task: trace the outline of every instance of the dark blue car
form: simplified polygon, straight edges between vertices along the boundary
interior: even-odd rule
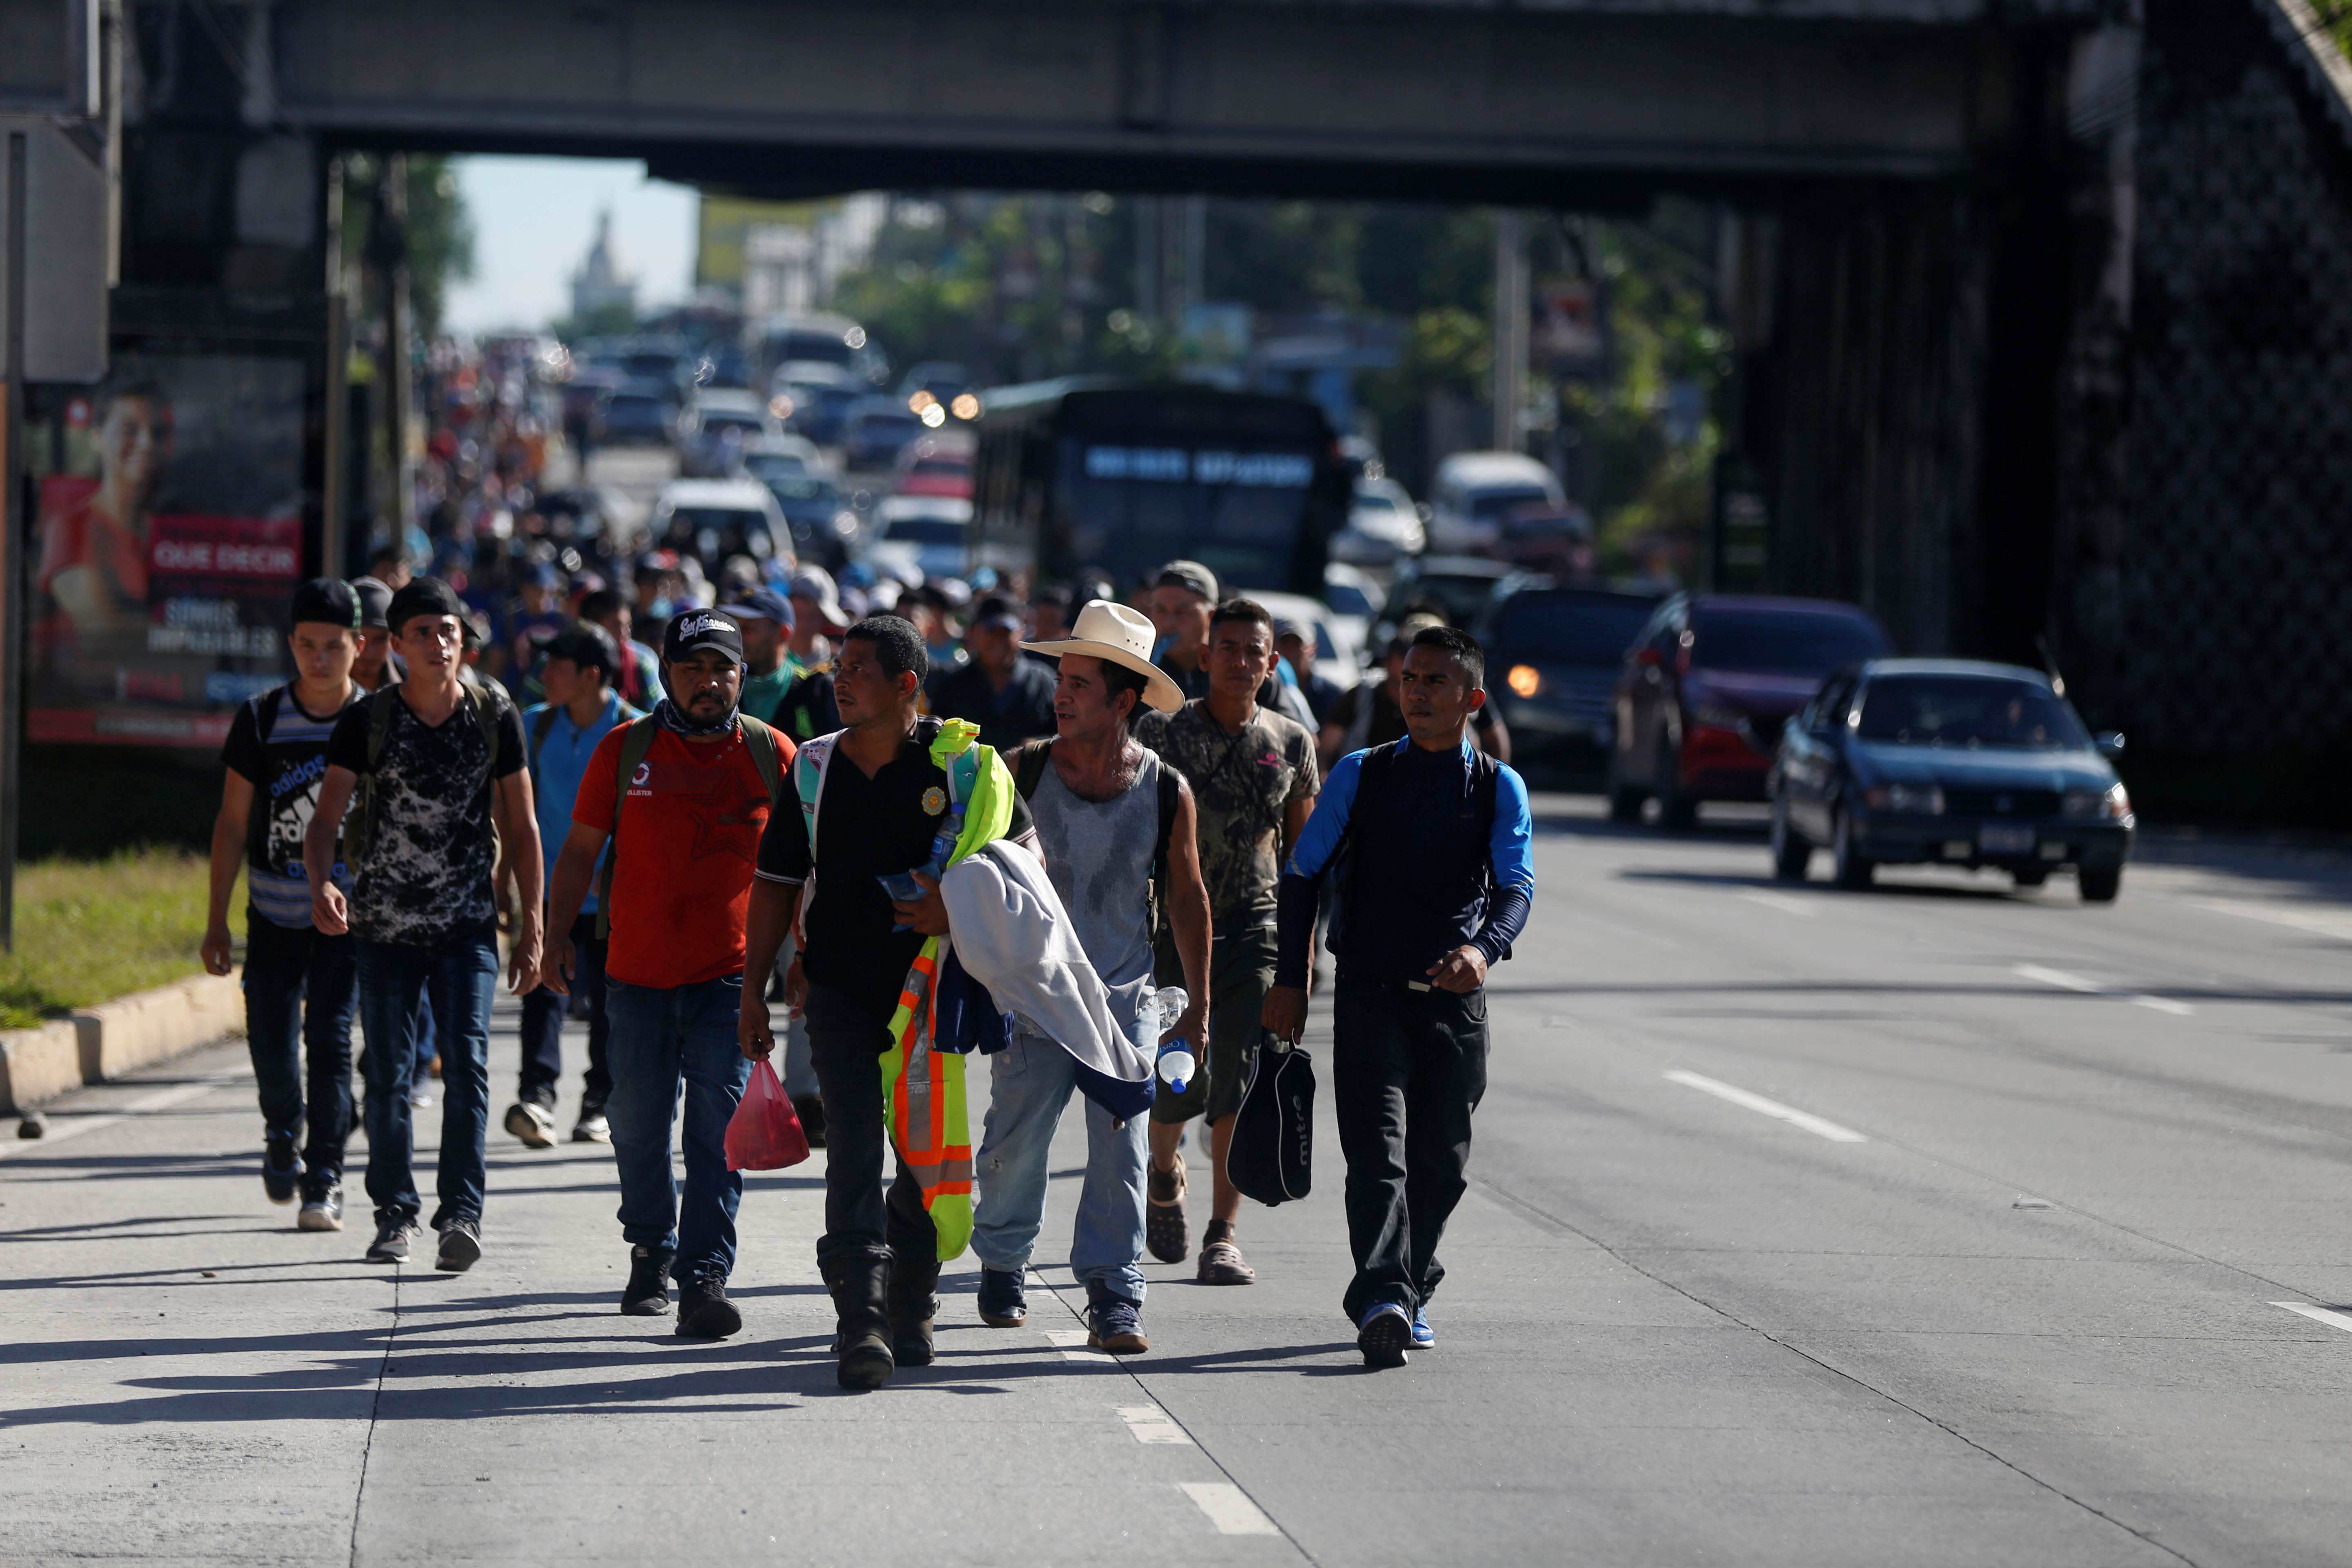
[[[1867,888],[1877,864],[1924,863],[2007,869],[2020,887],[2039,886],[2056,869],[2074,868],[2084,900],[2104,903],[2116,898],[2136,826],[2129,798],[2110,761],[2123,747],[2120,734],[2092,736],[2048,676],[2021,667],[1962,660],[1876,659],[1830,676],[1800,714],[1786,725],[1767,783],[1776,875],[1801,881],[1815,846],[1832,849],[1839,887]]]

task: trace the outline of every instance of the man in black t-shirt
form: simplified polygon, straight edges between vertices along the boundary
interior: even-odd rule
[[[229,902],[240,864],[248,870],[247,947],[243,979],[248,1047],[265,1121],[264,1193],[273,1204],[303,1200],[297,1224],[305,1232],[342,1228],[341,1177],[352,1117],[351,1037],[356,983],[352,939],[316,931],[303,858],[305,837],[322,784],[327,742],[341,713],[361,695],[352,677],[362,616],[361,597],[344,582],[322,577],[301,584],[293,596],[288,645],[297,667],[297,679],[252,699],[237,709],[223,750],[226,774],[212,842],[208,919],[201,951],[206,971],[225,976],[232,968]]]
[[[520,713],[500,689],[460,683],[465,606],[443,581],[417,578],[393,596],[388,616],[394,648],[406,662],[406,678],[346,710],[326,747],[327,774],[304,846],[314,925],[323,933],[354,935],[366,1054],[367,1188],[378,1226],[369,1261],[405,1262],[421,1205],[413,1177],[410,1079],[421,996],[428,994],[443,1053],[444,1112],[434,1227],[441,1234],[436,1267],[460,1271],[479,1257],[488,1106],[488,1025],[499,973],[492,876],[497,826],[519,889],[509,984],[520,994],[534,988],[541,956],[541,861]],[[345,842],[354,886],[348,900],[331,878],[337,825],[363,778],[369,793]]]
[[[847,630],[835,665],[835,694],[846,728],[829,737],[819,799],[803,805],[797,766],[786,773],[762,837],[750,908],[739,1033],[745,1056],[763,1058],[773,1051],[765,984],[806,885],[815,881],[803,924],[804,944],[786,973],[785,1000],[806,1019],[827,1117],[826,1214],[817,1260],[837,1310],[841,1385],[871,1389],[887,1380],[897,1362],[929,1363],[939,1264],[935,1232],[915,1178],[901,1161],[886,1200],[881,1184],[885,1138],[880,1064],[900,991],[926,936],[948,932],[947,912],[935,882],[923,874],[919,900],[896,903],[877,879],[926,867],[948,810],[947,777],[928,752],[939,723],[919,718],[918,701],[929,658],[913,625],[894,616],[872,616]],[[1016,799],[1008,838],[1035,842],[1026,806]]]

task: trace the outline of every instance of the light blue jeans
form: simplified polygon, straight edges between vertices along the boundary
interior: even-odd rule
[[[971,1247],[986,1268],[1009,1272],[1025,1268],[1041,1229],[1051,1144],[1076,1082],[1075,1059],[1059,1044],[1024,1032],[1016,1034],[1007,1048],[991,1057],[991,1100],[976,1163],[977,1199]],[[1084,1101],[1088,1151],[1069,1259],[1078,1281],[1101,1286],[1140,1305],[1146,1296],[1145,1278],[1139,1266],[1145,1241],[1145,1179],[1148,1117],[1139,1116],[1116,1128],[1108,1112],[1091,1100]],[[1150,1028],[1139,1020],[1134,1026],[1140,1042]]]

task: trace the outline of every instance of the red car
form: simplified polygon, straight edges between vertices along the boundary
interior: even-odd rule
[[[928,441],[917,442],[901,458],[893,490],[898,495],[947,497],[969,500],[974,495],[972,457],[968,451],[940,449]]]
[[[1864,609],[1830,601],[1741,595],[1676,594],[1662,603],[1625,656],[1614,693],[1614,741],[1609,762],[1608,793],[1612,821],[1638,822],[1644,799],[1657,799],[1663,826],[1688,828],[1702,801],[1762,801],[1782,725],[1809,700],[1829,672],[1893,653],[1884,629]]]

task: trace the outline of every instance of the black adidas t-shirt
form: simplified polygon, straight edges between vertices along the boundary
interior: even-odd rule
[[[928,755],[938,723],[927,720],[902,743],[898,755],[868,778],[856,763],[835,753],[826,767],[818,828],[823,860],[814,900],[805,913],[807,942],[801,958],[806,980],[848,993],[886,1024],[925,938],[918,931],[893,931],[898,918],[877,878],[926,866],[947,805],[946,774]],[[787,768],[760,846],[758,875],[763,879],[799,886],[818,865],[811,852],[795,768]],[[1034,825],[1026,804],[1015,795],[1007,837],[1034,844]]]
[[[260,835],[248,844],[248,880],[252,907],[275,925],[305,931],[311,926],[310,895],[303,857],[303,840],[314,813],[326,766],[326,748],[343,708],[318,716],[305,710],[289,684],[253,698],[237,709],[222,751],[225,766],[252,784],[262,820]],[[352,889],[347,871],[339,863],[335,878],[347,895]]]
[[[519,712],[502,692],[469,686],[457,709],[439,726],[428,726],[415,714],[394,684],[346,710],[328,743],[326,762],[366,777],[371,711],[376,703],[391,702],[394,711],[378,769],[366,858],[355,867],[350,923],[352,933],[371,941],[436,947],[461,930],[490,923],[495,914],[492,883],[495,852],[490,805],[493,781],[524,770],[528,748]],[[499,739],[495,764],[475,703],[492,702]]]

